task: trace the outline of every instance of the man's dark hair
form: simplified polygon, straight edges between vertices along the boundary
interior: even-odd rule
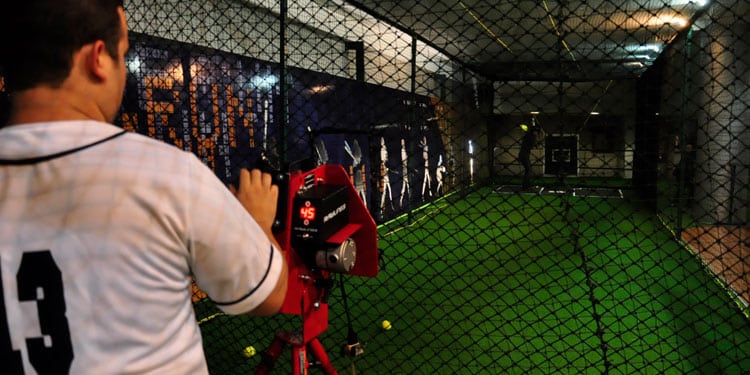
[[[5,75],[6,90],[12,92],[26,89],[42,84],[58,87],[68,75],[72,66],[72,54],[84,45],[97,40],[103,40],[108,54],[116,59],[118,52],[118,43],[120,36],[120,22],[116,9],[123,4],[123,0],[24,0],[16,2],[12,6],[5,4],[0,11],[0,64]]]

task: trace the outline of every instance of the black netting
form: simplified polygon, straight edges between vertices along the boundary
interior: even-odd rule
[[[390,374],[634,374],[744,374],[750,372],[750,251],[748,219],[750,148],[750,6],[745,0],[458,1],[295,1],[222,0],[202,1],[125,1],[130,27],[127,88],[118,125],[196,153],[227,184],[235,179],[239,168],[266,164],[280,171],[311,168],[321,163],[342,165],[378,226],[379,271],[376,277],[336,274],[330,291],[328,329],[318,337],[339,373]],[[302,317],[288,314],[266,319],[223,315],[196,287],[194,304],[210,370],[216,374],[252,374],[277,333],[301,330]],[[292,347],[285,347],[271,373],[293,373]],[[363,353],[342,350],[352,342],[363,344]],[[254,356],[242,355],[248,345],[257,349]]]

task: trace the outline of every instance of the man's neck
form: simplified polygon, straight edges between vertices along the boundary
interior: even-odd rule
[[[74,120],[92,120],[105,121],[100,112],[87,101],[77,100],[79,95],[63,88],[36,87],[16,93],[11,96],[11,111],[8,122],[9,125],[15,125],[29,123]]]

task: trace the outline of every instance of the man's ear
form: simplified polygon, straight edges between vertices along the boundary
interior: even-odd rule
[[[89,73],[98,80],[102,81],[107,77],[106,68],[107,64],[106,57],[109,56],[102,40],[97,40],[90,45],[89,49],[86,53],[85,59],[86,61],[86,67]]]

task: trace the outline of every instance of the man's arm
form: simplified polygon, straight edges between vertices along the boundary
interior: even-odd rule
[[[279,311],[285,298],[287,289],[288,271],[286,261],[286,253],[277,242],[271,228],[275,218],[278,195],[278,187],[272,184],[272,176],[257,169],[250,171],[243,168],[240,172],[238,188],[230,187],[235,196],[257,222],[271,242],[282,253],[282,271],[271,294],[255,309],[249,314],[263,316],[273,315]]]

